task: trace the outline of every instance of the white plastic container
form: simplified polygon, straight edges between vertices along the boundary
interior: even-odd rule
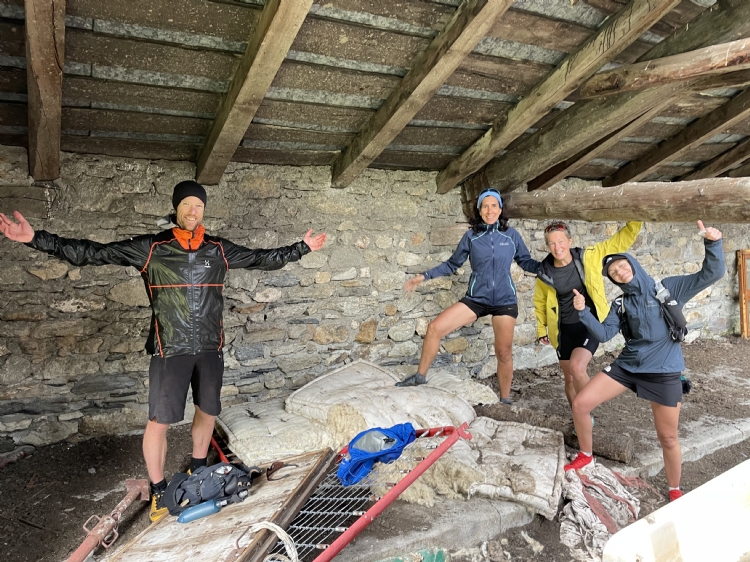
[[[680,498],[616,533],[606,544],[603,554],[603,562],[750,562],[750,459],[740,464]]]

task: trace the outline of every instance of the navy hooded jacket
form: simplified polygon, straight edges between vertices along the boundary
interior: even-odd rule
[[[681,345],[670,338],[666,321],[661,315],[660,305],[655,296],[655,282],[630,254],[615,254],[615,257],[627,259],[633,269],[634,277],[629,283],[616,285],[622,289],[624,308],[633,335],[613,364],[633,373],[671,373],[684,371],[685,367]],[[705,256],[702,269],[693,274],[665,278],[662,283],[681,307],[698,293],[720,279],[725,274],[724,254],[721,240],[715,241],[705,240]],[[619,332],[620,324],[616,307],[612,305],[608,315],[601,324],[587,307],[579,313],[581,320],[595,337],[603,342],[610,340]],[[606,264],[611,256],[606,256],[603,260]]]
[[[480,226],[481,230],[475,234],[471,228],[464,234],[451,258],[440,265],[427,271],[423,274],[426,280],[454,273],[469,258],[472,270],[466,297],[484,306],[505,306],[517,304],[516,290],[510,274],[510,267],[513,260],[524,270],[536,274],[540,263],[532,258],[519,233],[509,226],[505,232],[498,230],[499,221],[491,225],[484,224]]]

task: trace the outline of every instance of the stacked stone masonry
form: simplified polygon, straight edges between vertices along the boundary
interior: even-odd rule
[[[282,397],[339,364],[362,358],[406,374],[414,373],[428,321],[464,295],[470,272],[468,263],[455,275],[426,282],[414,294],[403,291],[404,280],[449,258],[466,226],[457,189],[447,195],[436,195],[433,173],[369,170],[346,190],[331,189],[329,169],[239,165],[231,165],[219,186],[209,186],[205,223],[208,232],[250,247],[274,247],[298,241],[310,227],[330,234],[326,247],[281,270],[269,272],[233,270],[228,274],[225,292],[225,371],[223,404]],[[78,268],[4,239],[0,241],[0,449],[143,430],[147,415],[149,358],[143,349],[151,314],[142,280],[136,269],[111,266]],[[0,212],[25,211],[33,227],[73,238],[87,238],[104,243],[156,230],[156,220],[169,212],[172,187],[179,181],[195,177],[193,164],[63,154],[61,179],[48,186],[31,186],[24,149],[0,147]],[[710,337],[739,331],[735,250],[750,247],[750,234],[746,225],[717,225],[724,230],[728,275],[686,306],[692,337]],[[693,224],[646,224],[632,251],[649,271],[662,277],[698,271],[703,257],[702,243]],[[496,372],[489,319],[485,318],[448,336],[432,369],[446,369],[462,377],[487,378]],[[535,279],[514,266],[512,273],[519,296],[519,316],[513,344],[516,370],[556,362],[552,348],[537,346],[532,297]],[[621,224],[571,222],[576,245],[590,245],[614,233]],[[512,220],[537,260],[546,255],[541,223],[531,220]],[[568,181],[559,189],[573,189],[584,182]],[[607,346],[609,350],[622,343],[617,338]],[[612,299],[618,291],[606,283]]]

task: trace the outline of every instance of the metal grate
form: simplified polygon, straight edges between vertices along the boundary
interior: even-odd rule
[[[340,462],[334,463],[328,470],[325,477],[286,530],[296,545],[300,562],[308,562],[332,558],[343,546],[337,544],[330,556],[323,552],[339,537],[358,521],[363,528],[402,491],[393,490],[407,475],[419,466],[421,470],[415,471],[414,480],[460,437],[470,438],[463,425],[459,430],[449,427],[417,431],[418,438],[404,449],[400,457],[391,464],[376,463],[374,470],[363,480],[354,485],[343,486],[336,474]],[[285,554],[283,543],[279,541],[270,552]],[[366,523],[359,521],[371,507]],[[345,448],[339,456],[339,462],[346,454]],[[350,531],[349,541],[357,534]],[[412,484],[405,482],[401,489]]]
[[[343,486],[336,475],[338,463],[334,463],[329,469],[324,479],[289,526],[287,532],[292,538],[297,549],[299,559],[304,562],[310,562],[339,535],[345,531],[353,521],[362,516],[375,501],[370,490],[369,483],[364,481],[351,486]],[[279,541],[271,552],[285,554],[283,543]]]

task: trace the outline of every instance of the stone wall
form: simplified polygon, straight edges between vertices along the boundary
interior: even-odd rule
[[[414,373],[428,321],[464,295],[470,271],[467,263],[456,275],[424,283],[415,294],[403,292],[405,278],[447,260],[466,227],[457,191],[443,197],[435,194],[434,173],[369,171],[346,190],[329,188],[329,169],[232,165],[218,187],[209,187],[205,224],[208,231],[251,247],[274,247],[298,241],[310,227],[330,234],[326,247],[277,272],[230,271],[226,285],[225,326],[226,330],[224,404],[283,396],[342,362],[363,358],[407,374]],[[140,430],[146,422],[148,357],[143,350],[151,315],[142,281],[136,269],[111,266],[77,268],[5,239],[0,240],[0,448],[24,443],[36,445],[106,433],[122,433]],[[172,188],[179,180],[195,177],[192,164],[63,154],[61,179],[48,189],[30,188],[24,150],[0,147],[0,212],[27,209],[33,226],[66,236],[107,242],[155,230],[155,219],[169,211]],[[709,337],[737,331],[738,313],[734,249],[750,247],[750,234],[746,226],[725,226],[729,276],[687,305],[693,336]],[[693,225],[647,224],[633,251],[648,270],[661,276],[694,272],[700,267],[704,249]],[[448,369],[461,376],[492,377],[495,367],[489,319],[484,319],[447,337],[434,368]],[[534,279],[513,266],[521,306],[513,351],[517,369],[555,362],[553,349],[536,346],[532,299]],[[589,245],[615,232],[618,224],[570,223],[578,245]],[[516,220],[510,223],[521,232],[535,258],[541,259],[546,253],[538,221]]]

